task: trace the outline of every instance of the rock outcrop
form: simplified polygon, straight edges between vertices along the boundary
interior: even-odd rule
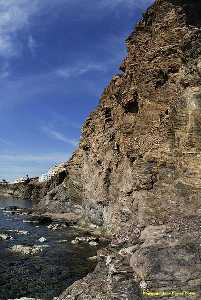
[[[36,205],[39,201],[41,199],[46,195],[46,191],[49,189],[50,185],[47,185],[41,184],[37,182],[22,182],[24,183],[6,184],[1,184],[0,187],[0,197],[2,198],[6,198],[25,199],[29,199],[33,200],[33,204],[35,204]]]
[[[117,241],[118,251],[108,249],[103,263],[99,262],[96,270],[86,278],[76,283],[65,292],[60,299],[80,300],[89,299],[155,299],[155,296],[142,295],[139,285],[162,292],[170,290],[170,293],[163,294],[163,299],[201,299],[201,136],[201,2],[194,0],[158,0],[146,13],[127,40],[128,55],[120,67],[121,73],[113,77],[109,85],[105,90],[97,108],[89,117],[83,126],[81,142],[78,149],[68,163],[66,171],[67,175],[62,184],[49,191],[38,205],[45,210],[64,212],[72,212],[80,214],[82,224],[92,224]],[[126,264],[122,263],[118,252],[121,247],[133,247],[132,253],[124,257]]]
[[[48,181],[40,183],[37,178],[28,179],[27,181],[23,182],[9,184],[9,183],[4,184],[0,184],[0,197],[3,198],[27,199],[28,199],[32,200],[33,204],[33,206],[36,206],[42,198],[43,200],[46,195],[47,195],[48,191],[54,190],[53,189],[57,186],[58,186],[63,182],[66,177],[67,172],[65,171],[60,171],[62,172],[58,172],[58,174],[53,177]]]

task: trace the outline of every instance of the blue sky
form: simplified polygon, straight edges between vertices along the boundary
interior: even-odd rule
[[[34,176],[46,172],[48,168],[58,162],[64,161],[69,158],[76,146],[80,136],[80,127],[87,116],[96,106],[103,90],[110,80],[113,74],[118,73],[118,68],[126,52],[124,41],[145,9],[154,1],[150,0],[26,0],[0,0],[0,152],[0,178],[12,179],[27,174]]]

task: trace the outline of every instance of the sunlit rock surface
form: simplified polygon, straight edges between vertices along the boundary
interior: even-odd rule
[[[40,202],[38,207],[52,211],[78,213],[81,224],[88,226],[92,224],[103,234],[113,236],[114,244],[121,245],[117,250],[108,249],[105,258],[101,257],[96,270],[64,292],[60,299],[80,300],[119,299],[156,299],[142,294],[145,283],[150,290],[169,291],[174,293],[171,299],[201,299],[201,243],[200,239],[201,233],[201,17],[201,2],[194,0],[158,0],[145,14],[135,30],[127,40],[128,55],[120,66],[121,72],[114,77],[104,91],[97,108],[86,121],[83,127],[80,146],[66,166],[66,177],[63,182],[50,190]],[[121,247],[125,248],[134,246],[132,254],[120,256]],[[174,296],[177,291],[181,296]],[[170,299],[169,295],[162,298]]]

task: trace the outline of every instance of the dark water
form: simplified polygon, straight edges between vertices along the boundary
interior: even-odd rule
[[[29,223],[24,223],[25,216],[15,215],[4,212],[0,209],[0,234],[3,233],[9,234],[13,239],[0,241],[0,300],[14,299],[23,297],[38,298],[45,300],[52,299],[57,296],[67,287],[75,281],[83,277],[95,268],[95,263],[87,260],[90,256],[96,255],[96,248],[92,247],[85,243],[74,245],[71,244],[72,239],[81,234],[71,228],[56,231],[52,231],[44,225],[40,225]],[[26,246],[41,245],[47,245],[49,248],[44,248],[43,252],[34,256],[32,255],[23,255],[14,253],[8,250],[15,245],[22,245]],[[9,200],[0,200],[0,208],[4,208],[8,206],[31,207],[31,201]],[[28,234],[18,234],[15,230],[28,231]],[[48,240],[43,243],[38,242],[40,237],[44,237]]]

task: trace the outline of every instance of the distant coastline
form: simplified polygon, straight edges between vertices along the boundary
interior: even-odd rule
[[[34,191],[41,189],[41,186],[43,186],[36,181],[32,180],[31,180],[28,182],[14,183],[0,184],[0,198],[7,198],[24,199],[28,199],[35,200],[37,199],[33,199],[33,195]]]

